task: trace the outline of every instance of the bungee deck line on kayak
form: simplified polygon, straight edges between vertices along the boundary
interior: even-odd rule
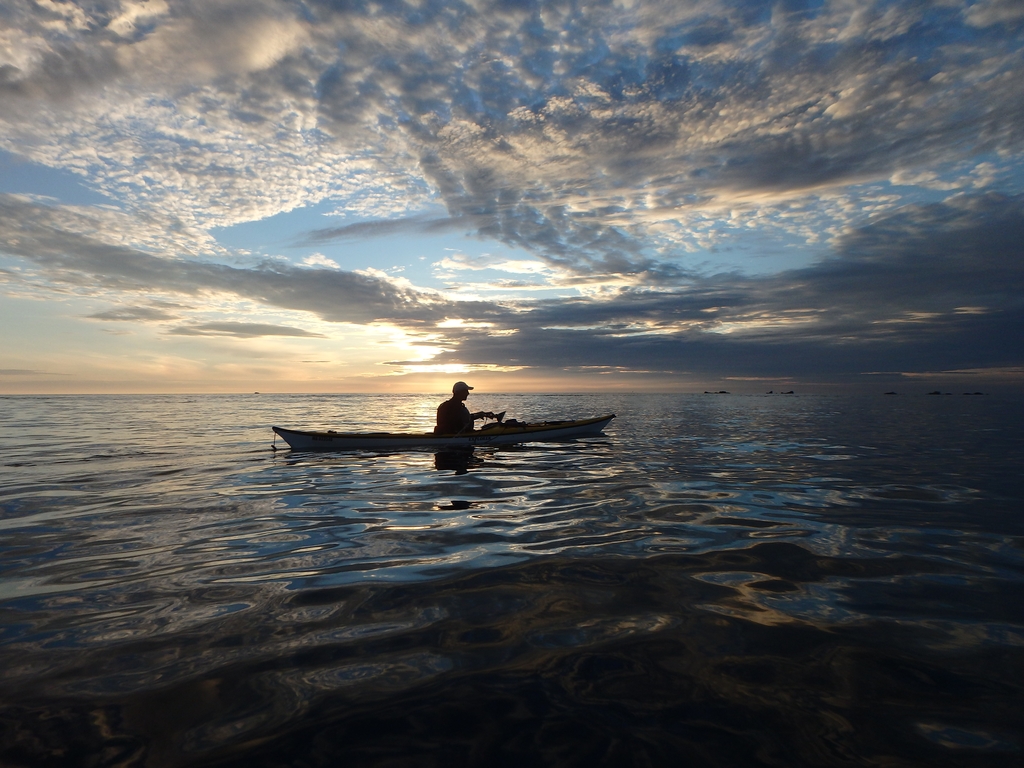
[[[431,433],[344,433],[333,431],[305,431],[271,427],[293,450],[313,450],[396,449],[413,447],[461,448],[490,445],[506,445],[519,443],[553,441],[599,436],[615,414],[585,419],[543,422],[534,424],[516,425],[497,424],[480,430],[454,435],[438,435]]]

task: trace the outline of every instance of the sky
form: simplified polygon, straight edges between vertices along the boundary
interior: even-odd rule
[[[460,378],[482,391],[875,392],[1024,391],[1024,4],[1017,0],[652,1],[328,0],[0,0],[0,393],[205,392],[443,392]]]

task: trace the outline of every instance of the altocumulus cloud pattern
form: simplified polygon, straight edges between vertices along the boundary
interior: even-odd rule
[[[8,0],[0,11],[0,144],[7,166],[64,172],[49,190],[9,182],[0,196],[0,287],[7,299],[69,297],[92,301],[79,322],[189,344],[335,344],[358,328],[390,328],[408,341],[406,360],[382,350],[367,370],[404,373],[433,370],[528,371],[540,375],[593,371],[632,372],[638,381],[856,382],[875,375],[962,376],[1021,382],[1024,320],[1024,180],[1020,160],[1024,139],[1024,6],[1014,0],[890,2],[716,2],[484,2],[231,2]],[[273,254],[234,246],[225,231],[280,216],[283,235]],[[397,251],[422,238],[450,237],[454,247],[413,275]],[[356,246],[380,249],[373,266],[338,265],[339,255]],[[18,347],[8,380],[46,366]],[[332,217],[320,226],[288,215],[317,206]],[[73,200],[62,183],[92,194]]]

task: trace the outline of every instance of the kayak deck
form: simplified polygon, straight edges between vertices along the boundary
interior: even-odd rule
[[[333,431],[313,431],[293,430],[275,426],[271,429],[294,450],[315,450],[398,449],[410,447],[467,448],[479,445],[505,445],[528,442],[554,441],[599,436],[615,414],[584,419],[508,425],[496,423],[475,431],[451,435],[439,435],[432,433],[345,433]]]

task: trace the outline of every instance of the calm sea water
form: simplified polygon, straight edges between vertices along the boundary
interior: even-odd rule
[[[1024,400],[991,397],[641,396],[474,395],[470,405],[527,420],[618,413],[603,438],[447,454],[427,452],[314,454],[271,449],[271,425],[348,430],[428,430],[440,396],[265,396],[5,397],[0,407],[0,766],[663,766],[1006,766],[1024,758]]]

